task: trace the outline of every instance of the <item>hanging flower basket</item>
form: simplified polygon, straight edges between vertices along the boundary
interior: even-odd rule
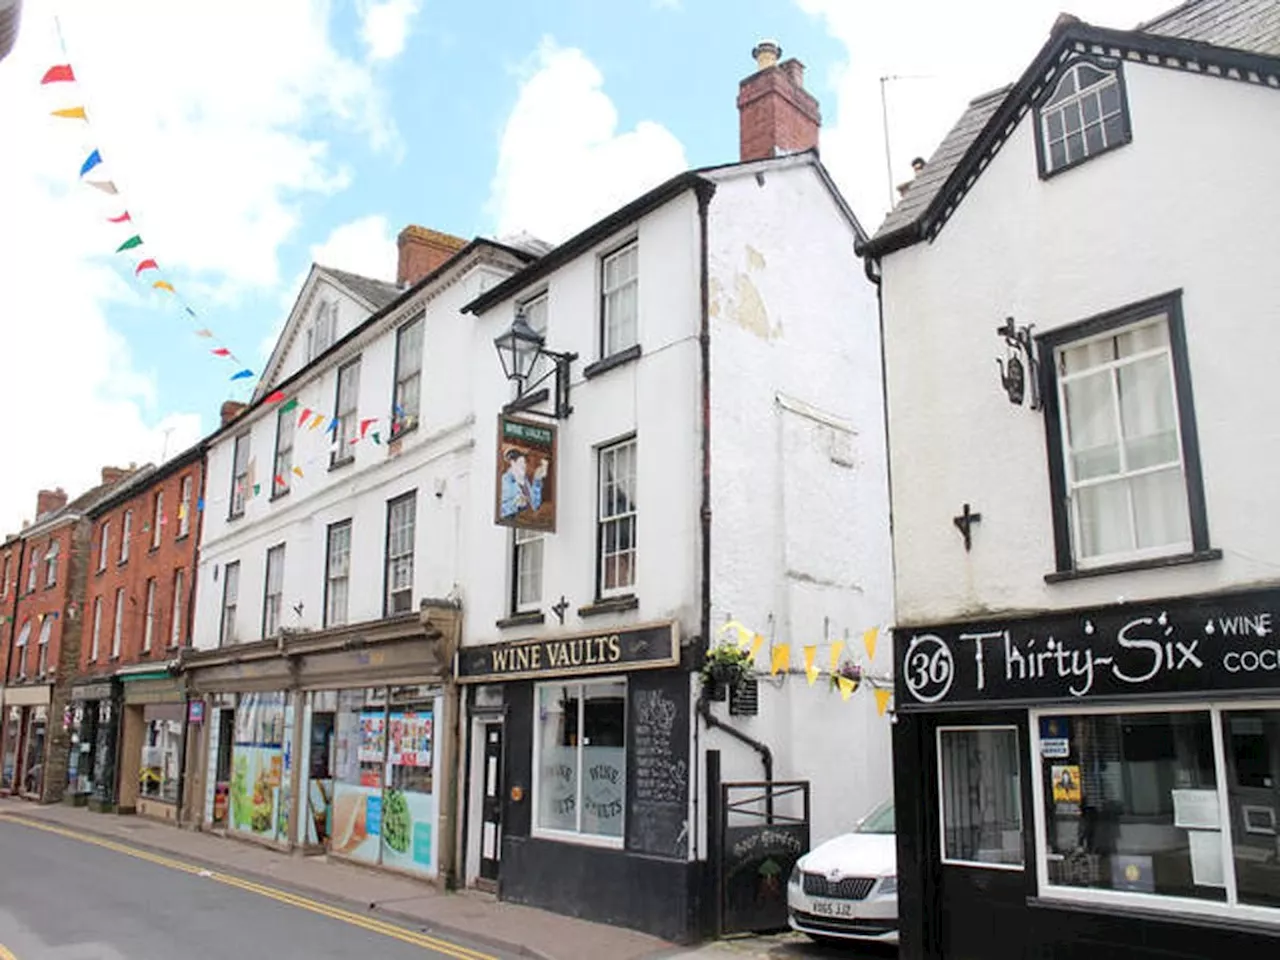
[[[852,683],[855,691],[863,678],[862,666],[846,659],[840,665],[836,671],[829,679],[829,685],[832,690],[839,690],[839,679],[843,677]]]
[[[737,687],[740,682],[750,674],[752,666],[750,654],[736,645],[726,643],[716,647],[707,653],[701,672],[702,679],[710,700],[723,700],[726,691]]]

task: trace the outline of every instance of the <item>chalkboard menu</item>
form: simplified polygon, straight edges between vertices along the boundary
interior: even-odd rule
[[[630,851],[684,859],[688,855],[689,747],[690,700],[689,675],[684,673],[633,674],[629,681],[629,723],[627,739],[628,789],[626,827],[626,848]]]

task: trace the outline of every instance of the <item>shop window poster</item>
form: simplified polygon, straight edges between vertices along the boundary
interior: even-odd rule
[[[1053,765],[1051,769],[1052,783],[1052,795],[1054,803],[1080,803],[1082,798],[1082,789],[1079,765]]]
[[[281,825],[276,818],[281,800],[288,801],[281,788],[284,775],[283,743],[286,737],[285,697],[282,693],[244,694],[236,714],[236,740],[234,744],[232,777],[229,791],[232,825],[235,830],[275,839]]]

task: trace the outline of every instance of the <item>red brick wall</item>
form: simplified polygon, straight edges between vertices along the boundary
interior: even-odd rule
[[[177,644],[188,644],[196,548],[199,538],[199,500],[202,495],[202,461],[197,461],[142,486],[130,498],[92,519],[87,584],[80,621],[79,670],[82,675],[105,675],[132,664],[166,661],[175,654],[172,642],[174,588],[177,571],[182,571],[181,622]],[[124,590],[120,655],[112,658],[117,591]],[[144,653],[148,583],[155,581],[151,649]],[[131,510],[133,514],[129,556],[123,564],[119,559],[125,512]],[[187,533],[181,536],[180,504],[183,479],[189,477],[191,494],[187,510]],[[97,660],[91,660],[95,602],[102,601]],[[110,523],[107,561],[103,570],[98,569],[102,524]],[[155,499],[158,492],[163,495],[159,527],[155,526]],[[153,546],[153,531],[159,530],[158,543]]]
[[[21,677],[33,682],[38,680],[39,644],[44,619],[51,621],[45,682],[52,682],[58,663],[64,634],[69,629],[78,630],[78,625],[68,616],[68,601],[71,595],[72,558],[74,553],[76,522],[71,521],[49,532],[26,538],[25,556],[17,576],[6,594],[5,607],[12,610],[13,590],[17,590],[17,604],[12,625],[6,625],[6,646],[3,651],[4,663],[8,664],[6,683],[14,683]],[[54,584],[48,584],[46,556],[52,542],[58,544],[58,552]],[[21,651],[15,646],[23,625],[30,623],[30,629],[25,648]],[[29,574],[34,566],[36,576],[34,590],[28,590]],[[17,569],[17,553],[15,549],[13,567]],[[3,559],[0,557],[0,576],[3,572]]]
[[[794,81],[791,74],[781,65],[762,70],[742,81],[737,102],[740,116],[740,160],[747,161],[774,157],[777,151],[795,152],[817,147],[821,118],[817,100]]]

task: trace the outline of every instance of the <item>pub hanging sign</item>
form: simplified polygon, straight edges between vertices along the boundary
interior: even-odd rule
[[[568,635],[466,647],[457,651],[456,676],[459,683],[490,682],[548,676],[581,675],[673,666],[679,663],[679,636],[677,623],[673,621]]]
[[[1280,691],[1280,589],[1126,604],[1031,618],[895,630],[895,658],[898,663],[896,701],[902,711],[1002,702],[1042,703],[1155,695],[1209,694],[1218,691]]]
[[[502,414],[498,420],[495,508],[495,524],[554,533],[556,525],[556,429],[554,425],[527,420]]]

